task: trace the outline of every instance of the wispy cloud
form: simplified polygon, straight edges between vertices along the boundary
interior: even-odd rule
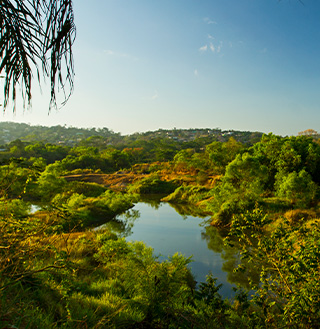
[[[103,52],[106,54],[112,56],[110,55],[115,55],[115,52],[111,50],[104,50]]]
[[[199,75],[199,73],[197,69],[194,69],[194,76],[198,77]]]
[[[204,17],[206,18],[203,18],[203,21],[207,24],[217,24],[217,22],[212,20],[208,17]]]
[[[160,97],[159,96],[159,95],[157,91],[156,90],[154,94],[151,98],[151,100],[155,100]]]
[[[143,97],[140,99],[147,101],[154,101],[159,98],[158,90],[157,92],[156,89],[151,97],[150,95],[148,96]]]
[[[120,58],[126,58],[134,60],[137,60],[137,58],[129,54],[121,52],[117,52],[109,49],[107,50],[105,50],[102,52],[108,56],[112,56]]]
[[[205,45],[199,48],[200,53],[201,52],[206,52],[208,48],[208,45]]]
[[[120,52],[116,52],[112,50],[108,49],[109,50],[104,50],[104,53],[109,56],[124,57],[129,57],[131,56],[125,53]]]
[[[212,42],[209,43],[199,48],[199,51],[202,53],[206,52],[208,49],[211,50],[212,53],[220,53],[222,48],[222,42],[221,42],[217,45],[216,45]]]
[[[213,35],[209,34],[207,34],[207,40],[206,44],[202,46],[198,49],[199,51],[199,52],[203,53],[209,50],[213,53],[220,53],[222,49],[223,42],[222,41],[218,42]]]
[[[260,50],[260,53],[267,53],[268,49],[266,48],[264,48]]]
[[[221,52],[222,44],[221,40],[219,44],[216,48],[216,52],[219,53]]]

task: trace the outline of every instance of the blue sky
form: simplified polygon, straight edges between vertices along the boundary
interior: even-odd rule
[[[93,0],[89,1],[75,0],[74,5],[77,34],[74,50],[76,76],[74,93],[66,106],[47,115],[49,96],[44,85],[42,96],[35,88],[32,111],[24,111],[20,107],[14,116],[9,108],[6,114],[1,116],[1,121],[11,121],[45,125],[63,125],[79,127],[107,127],[116,132],[127,134],[159,129],[184,128],[213,128],[270,132],[282,135],[295,135],[300,131],[310,128],[320,131],[320,0],[303,0],[303,5],[297,0],[137,0]]]

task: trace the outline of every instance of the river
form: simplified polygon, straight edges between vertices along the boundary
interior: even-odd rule
[[[220,233],[214,228],[205,223],[206,218],[202,218],[191,215],[181,215],[168,203],[152,203],[138,202],[131,211],[134,216],[130,223],[130,230],[127,229],[125,234],[127,241],[144,241],[145,244],[153,248],[155,255],[158,255],[160,260],[168,259],[167,258],[177,252],[182,254],[187,257],[192,256],[192,261],[189,265],[194,275],[197,282],[203,282],[210,271],[217,280],[217,284],[223,284],[219,292],[224,298],[232,298],[235,294],[232,288],[235,287],[235,282],[242,282],[244,286],[246,278],[240,277],[233,270],[239,261],[239,254],[237,250],[225,247]],[[130,221],[128,214],[117,217],[121,221]]]

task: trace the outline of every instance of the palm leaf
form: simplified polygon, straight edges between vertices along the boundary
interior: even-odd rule
[[[13,1],[1,0],[0,5],[0,73],[4,74],[4,88],[3,93],[4,99],[3,106],[4,112],[11,98],[13,102],[13,111],[16,111],[16,91],[17,85],[21,85],[22,98],[25,104],[31,105],[33,72],[35,72],[39,83],[41,83],[41,76],[50,78],[51,88],[51,96],[49,110],[53,107],[57,107],[56,90],[61,88],[64,94],[63,106],[73,91],[74,68],[73,61],[72,47],[75,37],[75,29],[72,4],[72,0],[17,0]]]

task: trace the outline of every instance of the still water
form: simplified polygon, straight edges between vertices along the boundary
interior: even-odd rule
[[[182,254],[187,257],[193,256],[190,266],[197,282],[203,282],[210,271],[217,280],[217,284],[223,283],[223,285],[219,292],[223,297],[231,298],[234,294],[232,282],[237,282],[233,270],[238,261],[239,255],[237,250],[226,249],[223,245],[223,241],[221,235],[216,229],[205,224],[205,218],[189,215],[181,215],[172,207],[167,203],[156,203],[150,204],[139,201],[131,211],[134,215],[134,220],[131,221],[130,229],[126,231],[126,237],[127,241],[144,241],[144,243],[154,249],[154,254],[160,256],[160,260],[165,259],[169,256],[177,252]],[[131,220],[128,214],[117,217],[121,221]]]

